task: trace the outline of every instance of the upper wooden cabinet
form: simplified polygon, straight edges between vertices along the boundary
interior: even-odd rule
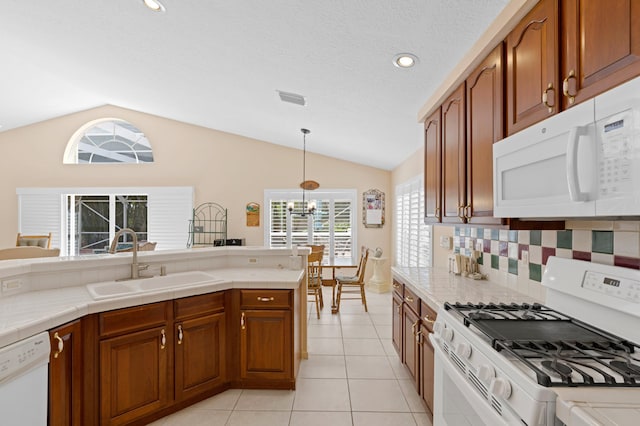
[[[558,21],[558,5],[557,0],[541,0],[523,19],[506,38],[507,77],[506,99],[507,115],[507,134],[510,135],[539,121],[557,112],[560,98],[559,78]]]
[[[640,74],[640,3],[636,0],[562,0],[561,5],[561,40],[563,90],[562,103],[564,109],[574,104],[593,97]]]
[[[466,177],[465,100],[465,85],[461,84],[442,104],[442,159],[441,163],[442,171],[442,222],[459,223],[465,222],[464,211],[466,200],[465,181]]]
[[[503,68],[503,45],[499,44],[488,56],[470,75],[466,81],[466,102],[467,108],[466,121],[467,125],[466,144],[467,165],[466,170],[466,205],[463,212],[468,223],[500,224],[502,219],[493,217],[493,168],[492,145],[504,137],[503,102],[503,89],[504,85]]]
[[[426,119],[424,127],[425,137],[424,190],[425,194],[425,223],[440,222],[442,217],[441,208],[441,127],[441,110],[439,107],[433,114]]]

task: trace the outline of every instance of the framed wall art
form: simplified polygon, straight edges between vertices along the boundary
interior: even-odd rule
[[[383,227],[385,219],[385,196],[384,192],[375,189],[371,189],[363,193],[363,223],[365,227],[372,228],[379,228]]]

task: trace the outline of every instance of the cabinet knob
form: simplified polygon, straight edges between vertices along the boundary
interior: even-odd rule
[[[183,332],[182,325],[178,325],[178,345],[181,345],[183,340]]]
[[[575,101],[575,95],[578,93],[573,93],[573,94],[569,92],[569,81],[571,80],[575,80],[577,84],[577,82],[577,78],[575,74],[575,70],[572,69],[569,73],[569,74],[563,81],[563,95],[568,98],[569,104],[573,104]]]
[[[56,332],[53,337],[57,340],[57,350],[54,354],[54,358],[58,358],[59,355],[63,352],[64,348],[64,343],[63,339],[59,336],[58,332]]]
[[[405,301],[409,303],[413,303],[414,301],[414,299],[410,296],[405,296]]]
[[[548,109],[548,113],[552,113],[554,109],[554,105],[549,104],[550,97],[549,99],[549,94],[551,91],[552,95],[555,91],[555,90],[552,83],[549,83],[546,89],[543,91],[542,96],[542,102]]]

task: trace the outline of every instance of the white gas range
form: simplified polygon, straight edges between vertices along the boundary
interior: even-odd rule
[[[447,303],[440,311],[431,338],[435,353],[435,371],[434,426],[483,425],[564,425],[640,425],[640,283],[640,271],[580,261],[549,257],[542,284],[547,288],[545,304],[509,304]]]

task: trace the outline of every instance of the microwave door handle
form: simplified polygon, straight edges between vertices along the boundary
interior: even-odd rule
[[[570,199],[575,202],[586,201],[588,193],[581,192],[577,166],[578,154],[578,144],[580,136],[587,135],[586,127],[582,126],[577,126],[570,129],[566,155],[566,163],[567,179]]]

